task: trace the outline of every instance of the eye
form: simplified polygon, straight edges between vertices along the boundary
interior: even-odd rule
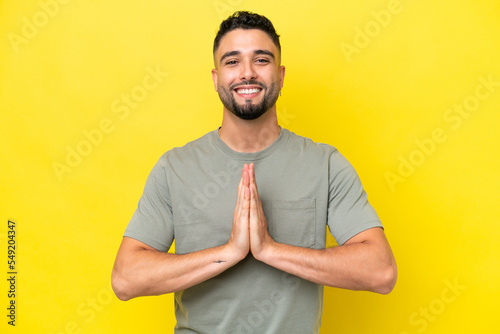
[[[260,58],[256,60],[256,62],[262,64],[268,63],[271,62],[267,59],[263,58]]]
[[[226,62],[226,65],[233,65],[237,64],[237,61],[235,60],[230,60]]]

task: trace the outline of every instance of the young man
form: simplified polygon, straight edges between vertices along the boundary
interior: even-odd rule
[[[246,12],[237,12],[222,23],[214,42],[214,58],[213,81],[224,107],[222,126],[183,147],[170,150],[161,157],[149,176],[137,209],[126,230],[113,270],[112,283],[118,298],[126,300],[139,296],[175,293],[177,323],[174,333],[319,333],[324,285],[355,290],[367,290],[385,294],[391,292],[396,280],[396,264],[379,219],[368,201],[356,172],[335,148],[296,135],[277,125],[276,102],[284,83],[285,68],[280,63],[281,53],[279,39],[271,22],[263,16]],[[325,249],[327,223],[339,246]],[[166,253],[175,238],[175,254]]]

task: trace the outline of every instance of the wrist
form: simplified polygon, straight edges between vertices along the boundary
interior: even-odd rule
[[[229,240],[223,247],[223,256],[228,259],[228,262],[235,264],[245,258],[248,253],[248,250],[246,251],[234,243]]]
[[[277,244],[273,239],[269,236],[265,243],[262,244],[257,251],[252,250],[252,254],[254,258],[261,262],[268,263],[272,257],[272,255],[275,251]]]

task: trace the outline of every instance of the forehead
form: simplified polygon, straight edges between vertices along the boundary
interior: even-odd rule
[[[269,50],[277,57],[279,56],[277,48],[267,33],[258,29],[235,29],[224,35],[221,40],[215,56],[218,60],[225,53],[230,51],[251,52],[255,50]]]

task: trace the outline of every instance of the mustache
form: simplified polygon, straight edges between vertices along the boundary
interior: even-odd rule
[[[267,86],[263,83],[254,80],[251,80],[247,81],[243,81],[239,83],[232,84],[229,88],[230,90],[234,90],[237,87],[243,85],[257,85],[262,88],[265,89],[267,89]]]

